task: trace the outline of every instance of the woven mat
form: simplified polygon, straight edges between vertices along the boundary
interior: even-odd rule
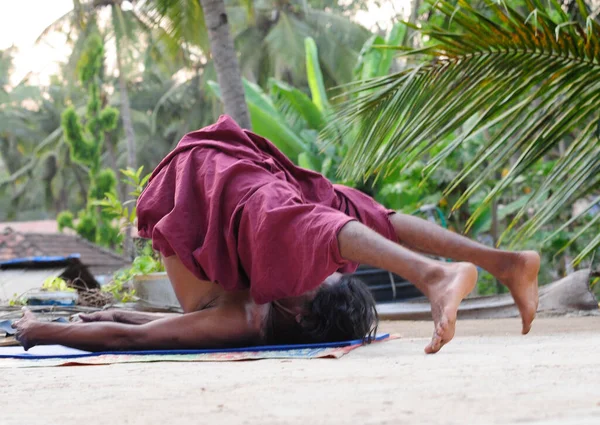
[[[336,343],[248,347],[219,350],[171,350],[149,351],[111,352],[94,353],[61,346],[37,346],[26,352],[20,347],[0,347],[0,368],[50,367],[57,366],[82,365],[103,365],[123,363],[168,362],[218,362],[269,359],[292,359],[339,358],[364,345],[359,341],[347,341]],[[376,343],[385,342],[399,337],[386,334],[377,337]]]

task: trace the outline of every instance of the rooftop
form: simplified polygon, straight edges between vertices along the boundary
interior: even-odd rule
[[[10,226],[0,230],[0,262],[21,258],[44,256],[61,256],[66,257],[74,255],[78,255],[82,264],[89,268],[90,272],[96,276],[111,274],[128,264],[127,260],[114,252],[96,245],[76,235],[72,234],[18,231]]]

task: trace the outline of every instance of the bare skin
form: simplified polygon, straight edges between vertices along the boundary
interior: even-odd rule
[[[22,319],[13,325],[17,330],[16,337],[26,350],[36,345],[59,344],[90,351],[96,351],[215,348],[257,345],[263,340],[264,316],[268,310],[266,306],[256,306],[250,298],[248,290],[223,294],[213,306],[185,314],[166,317],[152,317],[148,315],[131,314],[119,315],[119,313],[90,315],[80,323],[49,323],[37,321],[33,313],[26,310]]]
[[[390,218],[392,224],[401,243],[410,249],[459,261],[468,261],[486,270],[494,276],[504,285],[508,288],[520,312],[522,319],[522,334],[528,334],[538,306],[538,277],[540,266],[540,255],[534,251],[511,252],[491,248],[476,242],[470,239],[447,230],[428,221],[412,216],[401,214],[394,214]]]
[[[79,319],[82,323],[99,322],[115,322],[136,325],[141,325],[159,319],[171,317],[176,317],[180,315],[179,313],[150,313],[127,310],[111,309],[113,310],[106,310],[85,314],[80,314],[75,317],[75,322]]]
[[[257,305],[251,299],[247,291],[225,292],[220,285],[197,279],[176,256],[164,258],[166,270],[185,315],[167,317],[135,312],[104,312],[81,316],[82,324],[38,323],[32,314],[26,312],[23,319],[16,324],[18,338],[26,348],[39,344],[62,344],[89,350],[188,348],[222,347],[241,344],[252,345],[264,341],[265,319],[272,312],[278,325],[284,328],[300,316],[305,302],[313,297],[316,291],[310,291],[299,297],[284,299],[265,305]],[[476,287],[477,270],[474,264],[487,270],[508,287],[521,313],[524,333],[529,332],[537,307],[537,278],[540,260],[536,252],[509,252],[492,249],[443,229],[427,221],[395,213],[390,218],[401,244],[392,242],[358,222],[349,222],[338,234],[339,249],[343,258],[394,272],[416,285],[431,301],[434,326],[432,341],[424,348],[426,353],[436,353],[454,337],[459,303]],[[419,254],[414,251],[463,261],[456,263],[441,262]],[[334,284],[339,277],[334,275],[322,284]]]
[[[434,333],[431,341],[425,348],[425,353],[435,353],[453,338],[459,304],[475,287],[477,280],[477,271],[474,264],[486,269],[508,287],[521,313],[524,334],[529,332],[538,304],[538,286],[537,277],[540,265],[539,255],[533,251],[511,252],[492,249],[446,230],[425,220],[400,214],[394,214],[390,218],[402,246],[390,241],[358,222],[351,222],[342,228],[338,236],[340,252],[344,258],[355,262],[367,264],[393,272],[415,284],[430,300],[434,325]],[[414,252],[415,251],[467,262],[455,263],[447,263],[434,260]]]
[[[220,285],[200,280],[187,270],[176,256],[163,258],[167,273],[185,314],[162,314],[115,310],[111,310],[79,315],[80,322],[70,323],[47,323],[38,321],[30,311],[25,311],[23,318],[14,325],[17,330],[16,337],[26,350],[36,345],[59,344],[90,351],[161,349],[193,349],[259,345],[265,342],[266,320],[270,313],[276,318],[278,326],[285,327],[296,320],[305,301],[314,295],[314,291],[301,296],[259,306],[251,299],[249,291],[226,292]]]
[[[434,353],[438,351],[453,338],[454,334],[458,305],[475,287],[477,280],[477,271],[475,265],[468,263],[445,263],[425,257],[387,239],[358,222],[350,222],[340,230],[338,238],[342,257],[351,261],[366,264],[390,271],[408,280],[420,289],[428,298],[432,306],[432,315],[434,322],[434,333],[431,341],[425,348],[425,353]]]

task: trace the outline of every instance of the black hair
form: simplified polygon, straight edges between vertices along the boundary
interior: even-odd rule
[[[375,338],[379,319],[374,298],[366,284],[357,277],[350,275],[343,275],[337,283],[330,285],[322,285],[318,290],[313,299],[306,303],[302,316],[299,322],[300,332],[306,342],[315,343],[334,342],[360,339],[365,343],[371,343]]]

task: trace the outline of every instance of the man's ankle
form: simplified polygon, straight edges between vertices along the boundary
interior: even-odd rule
[[[430,287],[443,280],[450,274],[450,270],[448,266],[441,264],[431,264],[426,265],[423,271],[421,279],[414,284],[420,288],[425,288],[425,292],[427,292],[427,288]]]
[[[514,274],[515,267],[517,266],[520,258],[516,252],[504,251],[499,251],[493,264],[492,270],[487,270],[492,274],[500,281],[508,279]]]

